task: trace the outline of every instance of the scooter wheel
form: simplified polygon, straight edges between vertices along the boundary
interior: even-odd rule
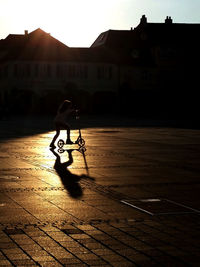
[[[61,148],[64,146],[64,142],[61,138],[57,143],[57,145],[60,149]]]
[[[80,138],[79,141],[79,146],[84,146],[85,144],[85,140],[82,138]]]
[[[64,153],[65,150],[63,148],[59,148],[58,151],[60,153]]]
[[[79,152],[83,154],[86,150],[87,149],[83,146],[82,145],[79,149]]]

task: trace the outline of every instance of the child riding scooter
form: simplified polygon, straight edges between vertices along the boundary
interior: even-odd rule
[[[55,142],[60,133],[60,130],[65,129],[67,130],[67,135],[66,144],[74,144],[71,140],[70,135],[70,127],[68,123],[69,117],[73,115],[74,114],[76,115],[76,119],[79,119],[78,110],[74,109],[72,106],[72,102],[68,100],[65,100],[59,107],[57,113],[57,114],[54,120],[56,131],[56,133],[52,140],[51,144],[50,145],[51,148],[55,148]],[[84,146],[85,142],[81,135],[81,131],[79,126],[79,135],[76,141],[75,140],[75,144],[78,144],[80,146]],[[59,148],[62,148],[64,146],[65,142],[61,139],[60,139],[57,144]]]
[[[68,100],[64,100],[64,102],[59,106],[56,117],[55,116],[54,122],[56,130],[56,133],[53,138],[50,144],[51,149],[52,148],[55,148],[55,142],[60,133],[60,130],[64,130],[63,129],[67,130],[67,138],[66,143],[69,144],[73,144],[70,137],[70,127],[68,123],[69,117],[70,117],[74,114],[76,114],[76,110],[72,107],[72,102]]]

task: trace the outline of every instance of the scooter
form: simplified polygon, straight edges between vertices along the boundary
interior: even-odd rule
[[[82,137],[81,132],[80,125],[79,123],[79,127],[78,131],[79,129],[79,134],[76,141],[75,140],[74,144],[78,144],[79,145],[79,149],[84,147],[85,145],[85,141]],[[60,151],[62,150],[64,145],[66,144],[63,139],[59,139],[57,143],[58,148],[59,146]],[[76,110],[76,120],[79,120],[80,118],[78,114],[78,110]],[[86,149],[85,150],[86,152]]]
[[[77,151],[84,155],[85,151],[86,153],[86,148],[83,146],[79,146],[79,148],[77,149],[72,149],[73,151]],[[62,147],[63,148],[59,148],[58,151],[60,154],[65,152],[66,151],[70,150],[69,149],[65,149]]]

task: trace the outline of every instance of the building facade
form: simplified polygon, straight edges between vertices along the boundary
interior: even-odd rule
[[[58,41],[49,34],[40,29],[34,31],[30,33],[26,32],[22,35],[8,35],[6,39],[0,40],[0,106],[9,108],[11,112],[54,113],[57,106],[62,99],[69,98],[84,111],[91,112],[95,111],[106,112],[113,110],[120,106],[127,112],[141,113],[147,109],[161,108],[170,101],[176,104],[179,98],[187,95],[187,101],[189,96],[196,95],[199,89],[198,72],[197,62],[200,56],[199,47],[199,38],[200,24],[177,24],[169,17],[162,23],[148,23],[146,17],[142,16],[140,23],[136,28],[124,31],[110,30],[99,35],[90,48],[71,48]]]

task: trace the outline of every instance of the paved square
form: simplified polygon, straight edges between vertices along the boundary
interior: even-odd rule
[[[200,188],[199,180],[200,168],[200,141],[199,130],[164,127],[108,126],[89,125],[81,131],[86,143],[86,152],[80,152],[77,145],[65,147],[66,151],[59,153],[57,149],[49,151],[49,144],[54,133],[42,120],[24,120],[17,121],[11,120],[1,122],[0,147],[0,266],[153,266],[198,266],[200,258],[199,226],[200,204],[199,192]],[[78,130],[72,130],[72,139],[75,140],[78,134]],[[65,132],[60,136],[65,138]]]

